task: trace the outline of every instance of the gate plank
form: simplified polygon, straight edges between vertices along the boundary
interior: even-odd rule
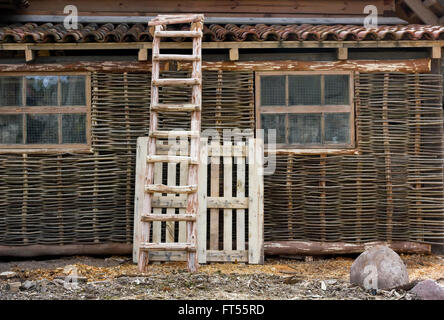
[[[211,157],[211,163],[210,167],[211,173],[211,178],[210,195],[213,197],[219,197],[219,182],[220,158],[218,154],[217,155],[217,150],[220,149],[219,143],[215,141],[212,141],[211,144],[213,150],[213,154]],[[210,209],[210,250],[219,250],[219,209]]]
[[[177,164],[175,163],[168,163],[167,184],[167,185],[171,186],[175,186],[176,184],[176,172]],[[170,222],[166,222],[166,242],[174,242],[175,226],[175,222],[171,221]],[[175,208],[167,208],[166,213],[169,214],[175,214]]]
[[[245,250],[245,209],[237,209],[236,212],[236,229],[237,227],[236,236],[236,250]],[[245,198],[245,173],[246,175],[245,166],[245,160],[241,155],[236,157],[237,169],[237,174],[236,193],[237,197],[241,198]],[[245,144],[241,142],[238,142],[237,145],[242,146]]]
[[[231,150],[232,141],[225,141],[223,146],[224,150],[224,154],[227,154],[227,156],[224,156],[224,178],[223,176],[224,182],[224,197],[232,197],[232,161],[233,159],[230,154],[228,157],[228,150]],[[223,242],[223,250],[232,250],[232,226],[233,222],[232,213],[232,209],[224,209],[224,219]]]
[[[152,223],[153,227],[153,237],[152,242],[156,242],[157,243],[161,242],[161,232],[162,222],[158,221],[156,221]],[[162,184],[162,179],[163,163],[154,163],[154,183],[157,184]],[[153,211],[154,214],[161,214],[162,209],[160,208],[154,208]],[[161,193],[154,193],[153,196],[161,196]]]
[[[200,156],[201,162],[199,168],[198,195],[198,199],[199,207],[197,221],[197,227],[198,233],[197,244],[198,264],[205,264],[207,261],[207,218],[207,175],[208,165],[207,167],[208,150],[206,140],[202,139],[200,149]]]

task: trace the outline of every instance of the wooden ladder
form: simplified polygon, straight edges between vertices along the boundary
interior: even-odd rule
[[[198,180],[200,135],[201,125],[202,76],[201,65],[201,54],[202,32],[204,15],[160,15],[149,22],[149,26],[154,26],[152,53],[152,68],[150,125],[148,145],[147,170],[145,181],[145,193],[143,201],[143,212],[141,218],[141,240],[138,267],[140,272],[146,272],[149,260],[149,251],[187,251],[188,268],[192,273],[198,270],[197,247]],[[163,222],[174,221],[186,221],[187,238],[185,243],[150,243],[150,223],[157,221]],[[172,186],[160,184],[154,184],[154,164],[159,162],[174,163],[186,162],[188,166],[188,185],[180,186]],[[153,193],[180,194],[187,194],[187,206],[185,214],[151,214]],[[191,112],[191,131],[162,131],[158,129],[158,123],[159,113],[178,112]],[[157,155],[156,150],[156,141],[160,138],[167,138],[171,136],[190,138],[190,147],[189,156]],[[193,39],[193,55],[160,54],[160,39],[170,37],[189,37]],[[191,102],[168,104],[159,104],[159,88],[163,86],[177,86],[192,87],[192,97]],[[160,61],[192,61],[192,71],[191,78],[159,78]],[[165,26],[171,24],[186,24],[191,23],[190,31],[167,31]]]

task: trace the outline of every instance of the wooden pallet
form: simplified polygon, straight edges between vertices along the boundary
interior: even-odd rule
[[[198,262],[202,264],[212,262],[240,262],[254,264],[263,264],[263,219],[263,146],[260,140],[250,139],[247,144],[238,141],[235,145],[227,141],[223,146],[213,142],[209,145],[202,138],[200,150],[200,160],[198,188],[199,202],[199,208],[197,218],[197,248]],[[182,243],[186,234],[184,222],[178,222],[174,216],[184,212],[187,205],[187,199],[183,194],[177,195],[163,195],[159,193],[155,193],[152,200],[153,212],[163,216],[162,222],[153,222],[153,242]],[[140,216],[143,212],[142,201],[144,194],[144,176],[138,173],[145,171],[147,164],[147,155],[148,137],[138,138],[136,173],[135,220],[133,258],[136,263],[139,251],[140,223]],[[181,181],[185,178],[183,174],[185,164],[157,163],[155,169],[154,183],[161,183],[166,178],[169,184],[175,184],[177,175]],[[150,252],[149,261],[186,261],[187,257],[183,252],[169,250],[161,252]],[[170,146],[157,144],[159,154],[172,154]],[[176,150],[178,156],[188,151],[189,146],[183,141],[181,147]]]
[[[152,54],[151,109],[150,114],[150,128],[146,161],[147,165],[142,174],[144,176],[142,213],[138,217],[140,224],[140,236],[137,240],[139,249],[138,262],[139,272],[147,271],[150,251],[181,251],[186,252],[189,271],[194,272],[198,270],[197,247],[197,238],[198,186],[199,152],[201,121],[202,80],[201,63],[201,51],[203,20],[203,15],[181,15],[179,16],[159,16],[148,23],[154,27]],[[157,193],[176,194],[185,194],[187,198],[186,211],[172,217],[172,213],[161,215],[157,209],[153,209],[152,200]],[[185,112],[191,112],[191,131],[162,131],[159,127],[159,117],[161,113],[177,112],[179,110]],[[190,139],[190,150],[187,156],[159,155],[156,146],[157,139],[168,138],[173,136]],[[160,54],[160,44],[161,38],[186,37],[192,38],[193,44],[193,55],[172,55]],[[182,221],[186,223],[186,239],[181,239],[180,243],[161,242],[156,228],[163,220],[169,223],[176,221]],[[159,102],[159,89],[166,86],[185,87],[191,86],[192,90],[191,102],[187,101],[169,106]],[[160,61],[182,61],[192,61],[192,67],[191,78],[160,78]],[[159,180],[159,172],[163,162],[172,165],[177,163],[186,164],[183,168],[187,178],[183,185],[178,186],[169,183],[163,184]],[[185,24],[191,23],[190,31],[166,31],[166,25],[173,24]],[[150,231],[151,223],[154,224],[152,237],[154,241],[150,241]],[[184,91],[184,101],[187,95]]]

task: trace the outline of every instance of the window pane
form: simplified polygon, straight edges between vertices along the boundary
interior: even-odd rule
[[[60,76],[61,83],[62,99],[62,106],[86,106],[85,83],[85,76]]]
[[[349,121],[350,113],[325,113],[325,143],[342,144],[346,144],[350,143],[350,125]]]
[[[314,114],[289,114],[289,144],[321,144],[321,114]]]
[[[57,76],[26,76],[26,106],[54,106],[58,105],[57,100]]]
[[[319,75],[298,75],[296,76],[289,76],[289,105],[321,105],[321,84]]]
[[[325,75],[325,104],[330,105],[350,105],[349,98],[349,75]]]
[[[261,76],[261,106],[271,106],[278,105],[282,106],[285,105],[285,76]]]
[[[22,77],[0,77],[0,106],[22,106]]]
[[[0,115],[0,144],[23,144],[23,134],[22,136],[23,128],[22,122],[23,120],[23,115]]]
[[[26,128],[27,126],[27,143],[34,144],[58,144],[58,115],[52,114],[43,114],[34,115],[28,114]]]
[[[285,133],[285,114],[261,114],[261,126],[264,131],[264,143],[267,144],[268,142],[269,129],[275,129],[276,139],[276,143],[281,144],[286,144]],[[270,132],[270,135],[274,133]]]
[[[86,114],[62,114],[62,143],[86,143]]]

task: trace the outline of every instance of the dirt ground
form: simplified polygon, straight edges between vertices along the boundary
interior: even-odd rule
[[[239,264],[213,264],[201,266],[199,273],[188,274],[185,263],[152,264],[147,274],[139,274],[136,265],[132,264],[130,257],[111,257],[105,258],[83,257],[70,257],[57,259],[26,261],[0,261],[0,272],[9,271],[15,272],[15,277],[8,279],[0,279],[0,300],[73,299],[187,299],[356,299],[376,300],[395,299],[416,299],[413,295],[402,290],[382,291],[366,291],[349,283],[349,270],[353,261],[351,257],[316,258],[312,261],[283,258],[267,259],[265,264],[259,266]],[[401,255],[409,271],[410,281],[428,279],[436,280],[443,285],[444,279],[444,260],[443,256]],[[69,274],[75,279],[74,269],[77,273],[77,286],[67,283],[66,278]],[[13,289],[15,282],[16,290]]]

